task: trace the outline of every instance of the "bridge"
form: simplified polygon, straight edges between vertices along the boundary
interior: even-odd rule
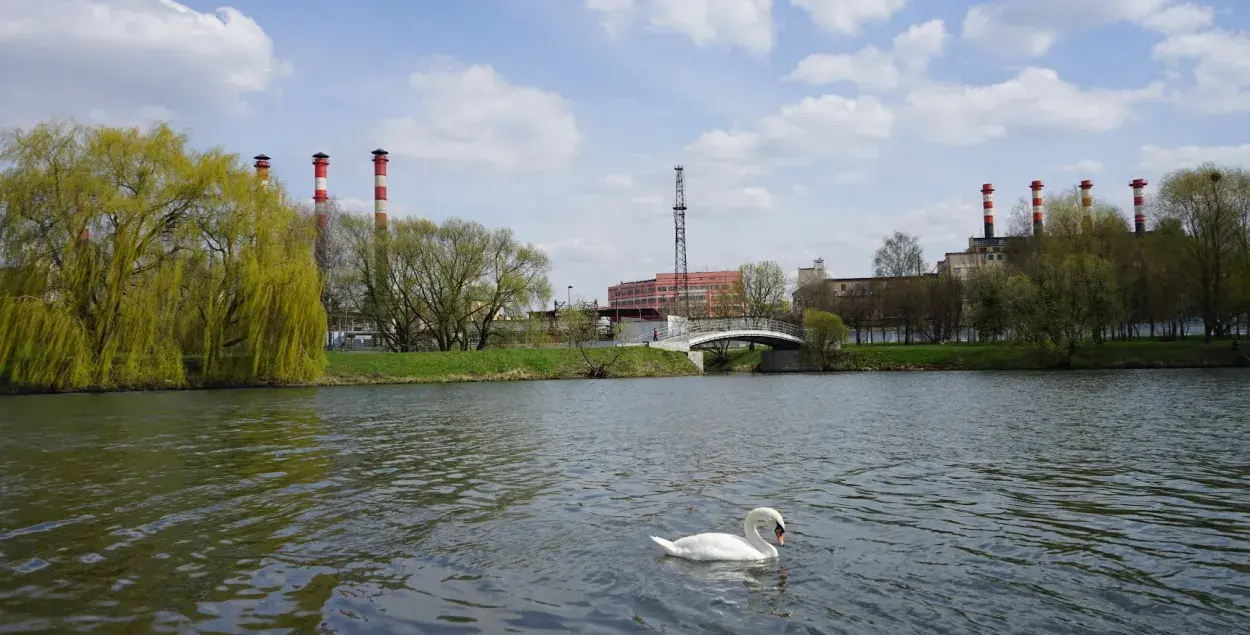
[[[664,329],[659,329],[658,334],[646,333],[621,344],[627,346],[646,345],[673,351],[688,352],[697,347],[715,342],[731,340],[752,342],[769,346],[775,349],[790,350],[798,349],[803,343],[803,329],[796,325],[766,318],[720,318],[716,319],[692,319]]]

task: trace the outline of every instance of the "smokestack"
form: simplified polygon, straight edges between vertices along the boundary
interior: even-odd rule
[[[313,155],[313,161],[315,176],[314,204],[316,219],[317,230],[323,230],[328,222],[328,201],[327,186],[328,154],[319,152]]]
[[[981,191],[983,198],[984,222],[984,232],[986,238],[994,238],[993,198],[994,189],[990,183],[985,183]]]
[[[377,149],[372,152],[374,169],[375,228],[380,229],[385,229],[387,225],[387,174],[388,152],[382,149]]]
[[[1091,180],[1084,180],[1080,182],[1081,196],[1082,218],[1082,227],[1088,231],[1092,231],[1092,210],[1093,202],[1091,190],[1093,185]]]
[[[1035,237],[1043,236],[1043,182],[1037,179],[1031,183],[1032,197],[1033,229],[1033,233]]]
[[[1134,216],[1135,234],[1140,237],[1145,234],[1145,201],[1144,190],[1147,184],[1146,180],[1138,178],[1131,182],[1130,185],[1133,189]]]
[[[256,175],[264,185],[268,185],[269,179],[270,161],[270,157],[263,154],[259,154],[254,157],[255,161],[254,166]]]

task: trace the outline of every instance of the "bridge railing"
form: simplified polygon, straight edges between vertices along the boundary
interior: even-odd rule
[[[788,335],[799,339],[803,338],[803,328],[787,322],[759,317],[746,317],[744,318],[697,318],[669,327],[658,329],[658,335],[654,333],[644,333],[628,341],[627,343],[643,343],[653,341],[682,340],[702,334],[745,330],[766,331]]]

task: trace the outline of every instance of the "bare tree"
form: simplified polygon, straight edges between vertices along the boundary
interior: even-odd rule
[[[897,231],[884,239],[882,245],[874,254],[873,265],[874,275],[878,277],[903,277],[923,274],[926,268],[922,249],[919,244],[917,238],[903,232]]]
[[[547,277],[550,270],[550,262],[547,255],[533,246],[519,244],[514,238],[510,229],[496,229],[487,237],[486,270],[478,292],[480,301],[475,320],[478,333],[477,350],[484,349],[492,332],[492,325],[501,312],[510,309],[517,311],[535,305],[544,305],[551,296],[551,286]]]
[[[778,263],[770,260],[756,263],[748,262],[739,267],[740,277],[734,284],[726,299],[736,314],[745,317],[776,317],[785,312],[786,302],[787,282],[786,275]]]
[[[589,343],[600,341],[600,333],[596,311],[583,305],[576,308],[566,308],[560,312],[559,322],[561,335],[570,346],[577,349],[586,365],[586,375],[591,378],[605,378],[610,376],[611,369],[619,360],[625,347],[611,346],[609,354],[605,349],[610,347],[595,347],[605,351],[600,355],[593,355],[589,349]]]

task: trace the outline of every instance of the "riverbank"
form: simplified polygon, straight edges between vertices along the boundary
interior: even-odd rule
[[[586,378],[588,367],[579,350],[568,348],[547,348],[543,349],[490,349],[479,351],[428,352],[414,353],[327,353],[328,363],[326,375],[317,383],[321,385],[338,385],[540,380]],[[592,348],[585,351],[595,363],[605,363],[619,352],[619,358],[608,370],[609,376],[618,378],[667,377],[697,375],[699,371],[685,354],[647,347],[623,347],[619,348]]]
[[[1030,346],[962,344],[931,345],[927,344],[847,346],[833,370],[846,372],[863,371],[936,370],[1048,370],[1071,369],[1128,369],[1244,367],[1250,366],[1246,350],[1233,351],[1230,341],[1219,341],[1206,344],[1199,339],[1170,341],[1143,340],[1107,342],[1103,344],[1078,347],[1070,358],[1051,351]],[[732,353],[728,361],[713,365],[710,358],[706,363],[709,370],[756,370],[760,361],[760,351],[743,350]]]
[[[1245,350],[1235,352],[1227,340],[1206,345],[1200,339],[1165,342],[1145,340],[1080,347],[1068,361],[1056,353],[1028,346],[955,344],[947,345],[848,345],[834,371],[849,372],[923,370],[1014,370],[1250,367],[1250,359]],[[260,387],[280,387],[541,380],[586,378],[588,367],[579,350],[567,348],[548,348],[410,353],[356,353],[328,352],[326,373],[316,381],[301,383],[204,384],[193,380],[182,386],[119,386],[87,389],[78,392],[107,392]],[[700,372],[685,354],[647,347],[591,348],[586,353],[599,364],[621,354],[607,374],[616,378],[697,376]],[[705,352],[706,372],[757,372],[765,346],[731,349],[726,360],[717,360],[711,352]],[[0,386],[0,394],[21,394],[57,391],[18,389]]]

